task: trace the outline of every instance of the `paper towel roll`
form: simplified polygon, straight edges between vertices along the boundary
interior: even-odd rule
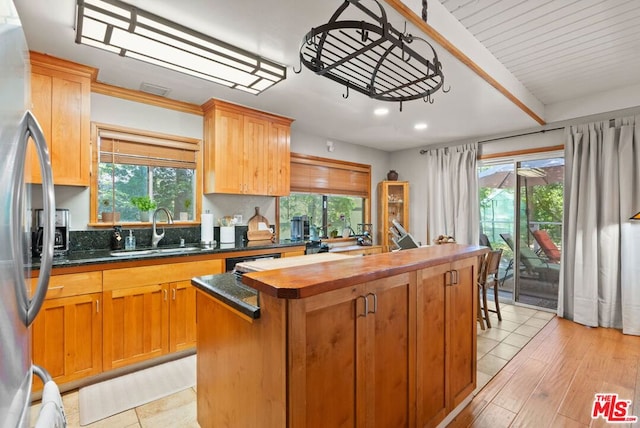
[[[209,246],[213,245],[214,237],[214,219],[213,214],[209,213],[202,213],[201,216],[201,244]]]

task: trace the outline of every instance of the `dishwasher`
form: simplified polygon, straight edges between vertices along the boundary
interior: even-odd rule
[[[275,254],[252,255],[254,256],[237,257],[227,258],[225,261],[225,272],[233,272],[237,274],[235,275],[240,275],[240,273],[236,272],[235,268],[236,264],[240,263],[253,261],[257,260],[274,259],[282,257],[280,253],[274,253]]]

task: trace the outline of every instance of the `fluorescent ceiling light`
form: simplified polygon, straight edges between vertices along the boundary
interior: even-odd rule
[[[388,114],[390,109],[382,107],[381,108],[377,108],[374,110],[374,114],[377,116],[383,116]]]
[[[286,67],[206,35],[194,31],[181,25],[117,0],[77,0],[76,43],[99,48],[104,50],[197,77],[256,95],[286,78]]]
[[[425,123],[417,123],[419,124],[415,124],[414,127],[415,130],[422,130],[427,129],[428,125]]]

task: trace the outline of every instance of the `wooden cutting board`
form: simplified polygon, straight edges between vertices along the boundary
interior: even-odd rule
[[[263,240],[272,238],[272,232],[269,230],[259,230],[259,223],[264,223],[268,229],[269,227],[269,223],[266,217],[262,216],[259,211],[259,207],[255,207],[255,215],[249,219],[248,223],[248,227],[247,238],[249,241],[256,240]]]

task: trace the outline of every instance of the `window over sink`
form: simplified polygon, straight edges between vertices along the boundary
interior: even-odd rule
[[[200,152],[201,144],[200,140],[94,123],[92,127],[92,139],[95,143],[93,154],[93,172],[91,186],[91,223],[95,225],[103,224],[149,222],[148,214],[156,207],[165,207],[172,213],[175,221],[194,221],[199,218],[200,200],[196,195],[201,194],[200,173],[201,156]]]

